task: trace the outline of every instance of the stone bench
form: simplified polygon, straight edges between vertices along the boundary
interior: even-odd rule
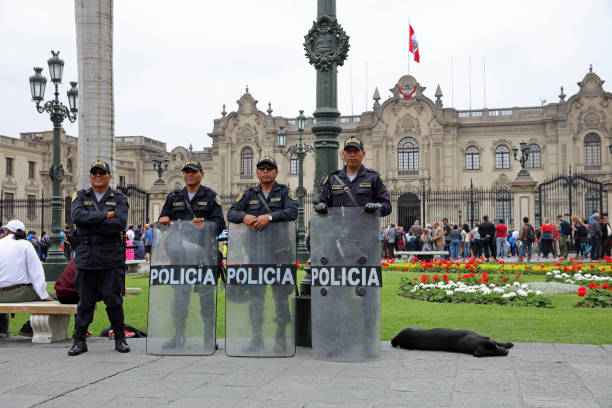
[[[142,265],[146,262],[145,259],[140,259],[136,260],[126,260],[125,263],[127,267],[127,273],[130,274],[135,274],[140,273],[140,269]]]
[[[405,260],[409,262],[411,261],[413,257],[421,255],[430,256],[444,256],[449,254],[449,251],[395,251],[395,255],[400,255],[403,262]]]
[[[77,308],[77,304],[64,304],[54,301],[39,301],[35,302],[9,303],[0,303],[0,313],[4,313],[31,314],[30,322],[33,332],[32,343],[50,343],[67,339],[67,331],[71,315],[76,314]]]

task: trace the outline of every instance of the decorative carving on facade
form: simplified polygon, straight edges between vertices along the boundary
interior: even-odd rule
[[[349,37],[334,17],[325,15],[318,18],[313,24],[310,30],[305,36],[304,48],[310,64],[314,66],[316,70],[325,71],[330,69],[334,63],[335,65],[342,66],[347,56],[349,48]]]
[[[396,135],[402,135],[413,134],[417,135],[420,134],[420,125],[417,119],[410,114],[411,113],[407,113],[398,121],[396,129]]]

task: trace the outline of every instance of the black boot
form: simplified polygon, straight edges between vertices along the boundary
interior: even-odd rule
[[[118,327],[113,327],[113,331],[115,335],[115,350],[116,350],[121,353],[126,353],[130,351],[130,348],[125,339],[124,328],[123,326],[116,326]]]
[[[76,356],[88,351],[86,340],[86,329],[80,328],[76,328],[73,337],[74,341],[73,346],[69,349],[68,354],[70,356]]]

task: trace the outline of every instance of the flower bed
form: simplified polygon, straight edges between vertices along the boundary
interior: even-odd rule
[[[462,303],[493,304],[519,306],[552,307],[549,299],[542,296],[542,292],[530,290],[527,284],[519,282],[520,276],[511,278],[501,277],[500,282],[492,280],[484,274],[480,277],[472,273],[463,276],[456,281],[450,280],[445,274],[441,277],[437,275],[429,276],[425,274],[418,278],[404,278],[400,279],[399,294],[404,297],[426,301],[446,303]]]
[[[596,282],[592,282],[586,287],[580,287],[578,290],[578,295],[584,299],[575,306],[580,307],[582,306],[594,308],[597,307],[612,307],[612,286],[606,283],[598,284]]]
[[[441,260],[427,261],[415,259],[408,263],[402,262],[398,262],[394,259],[383,259],[381,263],[383,270],[392,271],[407,271],[421,273],[479,273],[500,274],[518,273],[527,274],[545,274],[552,271],[558,271],[568,273],[579,273],[588,271],[599,275],[612,277],[612,259],[606,257],[606,260],[593,263],[585,263],[572,258],[568,261],[544,264],[534,263],[525,264],[521,263],[507,263],[502,260],[497,261],[493,259],[489,260],[478,258],[473,258],[463,261],[451,261]]]
[[[612,281],[612,277],[606,276],[601,276],[587,273],[583,274],[579,272],[572,275],[562,272],[558,270],[554,270],[546,273],[546,281],[548,282],[552,281],[573,284],[580,282],[581,283],[585,282]]]

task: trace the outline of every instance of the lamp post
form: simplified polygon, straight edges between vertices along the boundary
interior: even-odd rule
[[[150,156],[152,161],[154,170],[158,173],[158,179],[154,183],[154,185],[164,185],[165,183],[162,177],[164,170],[167,170],[169,161],[167,157],[165,158],[161,154],[157,155]],[[162,168],[162,162],[164,166]]]
[[[518,148],[516,147],[512,148],[514,159],[519,161],[521,165],[521,169],[518,174],[518,177],[525,176],[530,177],[529,173],[526,169],[526,164],[529,157],[530,151],[531,153],[530,149],[525,141],[521,141]],[[520,158],[517,157],[520,149],[521,154]]]
[[[283,150],[286,144],[286,134],[282,125],[277,134],[277,143],[280,148],[282,154],[290,159],[295,153],[298,161],[298,186],[296,190],[296,194],[298,198],[299,205],[298,210],[298,226],[297,259],[301,264],[308,260],[309,256],[308,250],[304,239],[305,235],[304,220],[304,198],[306,194],[306,190],[303,186],[303,163],[305,156],[309,153],[315,153],[314,147],[307,144],[303,144],[302,139],[302,135],[306,125],[306,118],[303,113],[305,111],[301,110],[297,120],[299,138],[298,143],[289,147],[285,151]]]
[[[71,87],[67,92],[69,108],[63,105],[59,100],[59,94],[58,87],[62,80],[64,61],[59,58],[59,52],[51,51],[52,57],[48,60],[49,74],[55,90],[53,99],[43,103],[44,96],[47,79],[41,74],[43,69],[39,67],[34,68],[35,74],[29,77],[32,99],[36,104],[36,108],[39,113],[49,112],[53,127],[53,164],[50,169],[50,176],[53,183],[52,192],[52,223],[50,239],[50,248],[44,267],[47,280],[55,280],[61,276],[66,265],[66,260],[61,249],[61,212],[62,208],[61,199],[61,185],[64,175],[64,171],[61,161],[61,128],[62,122],[66,118],[72,123],[76,121],[78,110],[77,106],[78,92],[76,82],[70,82]]]

